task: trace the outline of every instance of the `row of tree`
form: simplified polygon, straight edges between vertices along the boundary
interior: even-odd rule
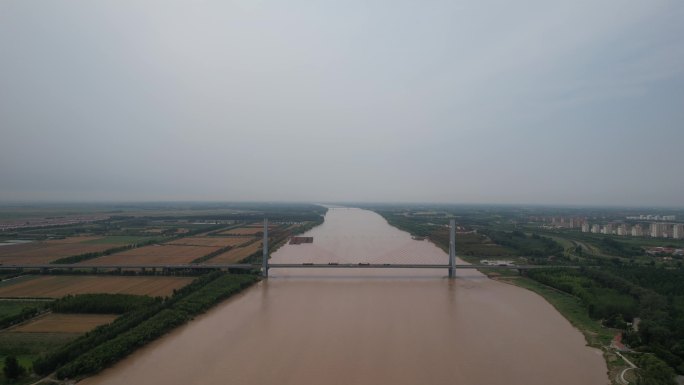
[[[232,246],[226,246],[211,252],[201,257],[195,259],[190,263],[201,263],[207,261],[211,259],[232,249],[234,247]]]
[[[33,366],[35,372],[44,375],[56,370],[59,378],[72,378],[97,372],[119,360],[139,347],[151,341],[190,319],[194,316],[205,311],[215,304],[255,282],[259,278],[252,275],[237,275],[214,272],[197,279],[190,284],[176,291],[173,296],[167,299],[157,299],[143,307],[139,304],[110,324],[101,326],[55,351],[37,359]]]
[[[161,301],[163,299],[145,296],[126,294],[82,294],[78,295],[69,295],[57,300],[51,304],[52,311],[60,313],[115,314],[122,314],[142,308],[152,306]]]
[[[3,329],[19,323],[23,322],[36,316],[45,311],[46,304],[40,302],[36,302],[36,304],[31,306],[26,306],[21,309],[21,311],[15,314],[11,314],[0,318],[0,329]]]

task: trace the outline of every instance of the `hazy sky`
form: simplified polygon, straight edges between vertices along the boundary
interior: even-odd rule
[[[684,205],[684,4],[681,0],[549,1],[384,1],[362,0],[328,1],[138,1],[52,1],[0,0],[0,200],[266,200],[289,201],[383,201],[571,204]]]

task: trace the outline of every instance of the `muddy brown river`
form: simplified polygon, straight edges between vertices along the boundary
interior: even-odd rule
[[[529,291],[491,280],[474,270],[459,270],[455,280],[446,279],[447,270],[272,269],[269,279],[219,305],[206,314],[142,349],[99,375],[85,380],[81,384],[225,384],[256,385],[387,384],[416,385],[439,384],[483,385],[512,384],[604,385],[608,383],[607,370],[600,351],[587,347],[583,336],[541,297]],[[314,244],[287,245],[273,254],[272,262],[310,262],[447,263],[447,254],[429,242],[412,240],[409,234],[390,226],[377,214],[364,209],[330,209],[323,224],[305,235],[314,237]]]

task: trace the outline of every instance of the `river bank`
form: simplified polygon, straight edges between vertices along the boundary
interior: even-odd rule
[[[94,377],[84,380],[84,384],[146,383],[155,384],[306,384],[451,384],[455,383],[480,384],[607,384],[606,367],[599,351],[587,347],[581,334],[541,297],[529,291],[491,280],[476,271],[460,271],[457,280],[446,279],[446,270],[425,270],[387,271],[323,269],[319,271],[276,269],[270,277],[198,318]],[[430,242],[412,240],[410,234],[391,227],[376,213],[355,209],[330,209],[322,225],[303,235],[315,238],[313,244],[285,245],[272,256],[273,263],[331,262],[348,263],[385,261],[390,262],[416,258],[426,263],[445,263],[446,255]]]

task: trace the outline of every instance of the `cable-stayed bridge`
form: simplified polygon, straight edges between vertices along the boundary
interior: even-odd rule
[[[77,271],[90,270],[95,272],[100,271],[113,271],[133,270],[158,272],[217,270],[243,270],[260,271],[264,277],[268,277],[269,270],[282,268],[327,269],[446,269],[450,278],[455,277],[456,269],[502,269],[523,271],[524,270],[550,268],[564,268],[577,269],[581,266],[557,265],[519,265],[509,264],[495,265],[473,264],[456,264],[455,241],[455,222],[451,219],[450,228],[450,243],[448,264],[434,263],[386,263],[366,262],[348,263],[338,262],[316,263],[311,262],[293,263],[269,263],[268,220],[264,219],[262,264],[251,264],[245,263],[239,264],[134,264],[90,265],[82,263],[76,264],[11,265],[0,265],[0,270],[38,270],[42,272],[57,271]]]

